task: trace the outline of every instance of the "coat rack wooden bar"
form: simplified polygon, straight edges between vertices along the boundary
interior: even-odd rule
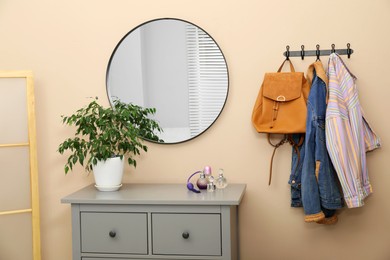
[[[305,56],[317,56],[317,59],[319,59],[319,56],[327,56],[334,52],[340,55],[348,55],[348,59],[350,56],[354,51],[350,47],[350,43],[347,44],[347,49],[335,49],[335,45],[333,44],[331,45],[331,49],[322,50],[320,49],[320,45],[316,44],[316,50],[306,50],[304,49],[304,45],[301,45],[301,50],[299,51],[289,51],[290,47],[287,45],[286,47],[286,51],[282,54],[288,59],[291,57],[299,57],[303,60]]]

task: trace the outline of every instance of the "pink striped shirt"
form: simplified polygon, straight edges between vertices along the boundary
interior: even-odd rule
[[[356,77],[351,73],[338,55],[334,53],[330,55],[328,67],[329,87],[329,97],[326,115],[326,143],[329,155],[339,178],[343,192],[345,201],[349,208],[359,207],[364,205],[364,199],[373,192],[369,179],[366,161],[366,153],[380,147],[380,139],[374,132],[365,118],[362,108],[359,102],[357,87],[355,83]]]

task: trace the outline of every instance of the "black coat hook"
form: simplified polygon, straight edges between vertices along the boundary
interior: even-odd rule
[[[316,54],[317,58],[316,61],[319,61],[320,59],[320,46],[318,43],[316,46]]]
[[[345,49],[336,49],[335,44],[331,44],[331,48],[330,49],[326,49],[320,50],[320,45],[318,44],[316,45],[316,49],[312,50],[305,50],[305,46],[301,44],[301,50],[291,51],[290,52],[290,47],[289,45],[285,46],[287,51],[282,54],[286,57],[286,60],[288,60],[292,57],[301,57],[302,60],[304,60],[305,56],[315,56],[317,57],[316,61],[319,61],[321,56],[329,55],[333,53],[337,53],[339,55],[348,55],[348,59],[354,52],[353,48],[352,50],[351,48],[351,44],[349,43],[348,42],[347,47],[349,49],[343,48]]]
[[[286,60],[289,60],[290,53],[289,48],[290,50],[290,46],[288,44],[286,47]]]
[[[351,51],[350,47],[350,43],[347,43],[347,51],[348,59],[349,59],[352,52]]]

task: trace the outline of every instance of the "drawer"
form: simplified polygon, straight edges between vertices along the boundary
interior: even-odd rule
[[[95,253],[116,253],[139,254],[148,254],[147,237],[147,213],[114,213],[92,212],[81,212],[81,248],[82,252]]]
[[[220,214],[178,214],[152,213],[152,253],[155,255],[193,255],[216,256],[220,256],[222,253],[221,242],[221,219]]]
[[[82,260],[145,260],[148,258],[141,258],[143,259],[137,258],[110,258],[103,257],[93,258],[95,257],[91,258],[90,257],[84,258],[83,256]],[[155,260],[160,260],[158,259],[152,259]]]

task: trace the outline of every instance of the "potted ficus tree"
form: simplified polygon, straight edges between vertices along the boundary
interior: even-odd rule
[[[147,146],[143,144],[143,138],[160,142],[163,142],[156,133],[163,131],[157,122],[149,117],[157,112],[155,108],[145,108],[132,104],[124,103],[117,99],[113,101],[113,106],[105,108],[98,103],[98,98],[94,98],[88,105],[78,110],[73,114],[69,116],[62,116],[64,125],[75,126],[75,132],[74,137],[68,138],[59,145],[58,152],[63,155],[66,151],[71,151],[64,168],[65,174],[72,170],[74,165],[78,163],[85,167],[87,172],[93,171],[97,190],[110,191],[118,190],[121,186],[125,156],[129,165],[137,166],[135,156],[139,155],[142,150],[147,152]]]

